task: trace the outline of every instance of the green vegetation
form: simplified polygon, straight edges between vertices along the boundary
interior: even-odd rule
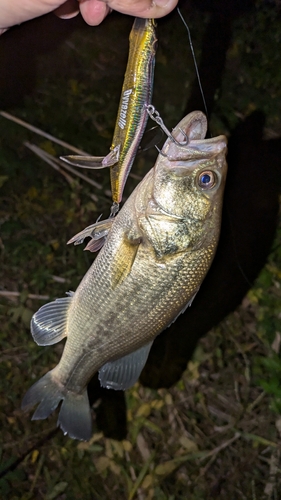
[[[34,155],[23,143],[30,141],[56,157],[68,151],[0,116],[0,192],[1,250],[0,291],[14,292],[0,296],[1,346],[0,385],[1,471],[6,469],[31,448],[30,453],[0,480],[0,497],[11,500],[134,499],[142,500],[279,499],[281,494],[280,458],[281,428],[280,342],[281,338],[281,228],[280,224],[267,264],[240,307],[202,339],[181,380],[171,389],[152,390],[137,384],[127,392],[128,437],[120,442],[105,438],[94,425],[94,433],[90,443],[79,443],[69,439],[59,432],[48,438],[56,426],[56,414],[44,422],[32,422],[20,409],[20,402],[27,388],[45,372],[55,366],[62,352],[62,344],[40,349],[32,340],[29,329],[30,316],[49,298],[63,296],[66,290],[75,289],[94,257],[80,247],[67,246],[65,241],[102,214],[106,217],[110,209],[109,176],[104,170],[86,174],[102,186],[98,190],[77,178],[67,179]],[[127,53],[127,39],[132,20],[113,16],[97,29],[78,24],[73,33],[51,53],[44,53],[37,61],[37,84],[31,95],[8,111],[53,135],[93,154],[100,155],[108,152],[114,126]],[[213,133],[229,133],[226,123],[231,127],[257,107],[265,111],[267,117],[266,132],[269,137],[280,135],[281,69],[281,22],[276,8],[260,4],[256,11],[236,21],[233,42],[228,54],[226,70],[211,122]],[[178,122],[183,112],[194,71],[187,45],[187,36],[178,18],[160,21],[154,97],[153,102],[169,127]],[[193,13],[190,23],[195,48],[199,47],[208,17]],[[154,152],[148,151],[134,164],[134,173],[141,176],[152,166]],[[111,44],[108,34],[114,28],[119,33],[118,44]],[[136,180],[131,178],[125,194],[131,191]]]

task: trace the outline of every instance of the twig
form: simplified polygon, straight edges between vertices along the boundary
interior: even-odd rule
[[[26,446],[27,442],[33,441],[39,438],[42,438],[42,434],[46,435],[45,436],[49,435],[50,432],[54,430],[54,426],[48,428],[43,431],[38,432],[31,435],[25,435],[24,437],[20,438],[17,440],[15,435],[15,441],[9,441],[8,443],[4,443],[2,446],[3,450],[5,450],[10,449],[15,447],[19,448],[24,445]]]
[[[128,500],[133,500],[133,499],[137,493],[137,495],[139,500],[145,500],[144,494],[141,490],[141,485],[149,469],[151,463],[154,458],[155,454],[151,453],[150,457],[148,458],[146,462],[143,466],[138,476],[135,480],[134,484],[130,492],[129,493]],[[135,471],[134,473],[134,477],[135,475]]]
[[[236,432],[233,438],[232,438],[227,441],[226,441],[217,447],[212,450],[199,460],[201,461],[204,459],[205,459],[214,455],[217,455],[219,452],[227,447],[242,436],[240,432]]]
[[[69,176],[64,170],[64,169],[72,173],[98,189],[102,189],[102,185],[91,179],[65,163],[58,159],[54,157],[39,147],[35,145],[28,142],[24,142],[24,145],[29,148],[29,149],[59,172],[66,177],[68,177],[70,182],[73,182],[73,177]],[[94,201],[98,201],[97,197],[94,197],[97,199]]]
[[[11,463],[5,468],[0,471],[0,479],[5,476],[8,472],[15,470],[16,468],[31,452],[44,444],[54,436],[58,432],[59,428],[57,427],[53,429],[48,433],[48,434],[36,443],[25,452],[17,459]]]
[[[249,413],[253,410],[255,406],[259,404],[262,399],[263,399],[266,394],[264,390],[263,392],[261,392],[255,400],[247,406],[246,411],[246,413]]]
[[[212,450],[199,460],[200,461],[204,460],[209,457],[211,457],[210,461],[207,464],[200,472],[199,478],[203,476],[215,460],[219,452],[229,446],[241,436],[239,432],[236,432],[233,438],[232,438],[227,441],[226,441],[214,449]]]
[[[235,345],[242,356],[244,360],[245,366],[245,377],[249,385],[251,379],[250,368],[250,363],[245,353],[238,342],[236,340],[230,333],[229,336],[230,339],[234,344]]]
[[[85,155],[89,154],[73,146],[68,143],[57,138],[30,124],[20,119],[9,113],[2,111],[0,111],[0,115],[7,119],[12,121],[30,130],[35,133],[44,137],[78,154]]]
[[[29,493],[30,497],[32,495],[39,477],[44,463],[45,458],[46,457],[42,454],[39,458],[37,466],[32,483],[30,488]]]
[[[12,121],[41,136],[70,150],[71,151],[80,155],[85,155],[89,156],[90,154],[66,142],[55,137],[32,125],[25,121],[18,118],[11,114],[4,111],[0,111],[0,115],[5,118]],[[90,179],[63,162],[59,160],[55,159],[50,155],[48,153],[44,152],[47,157],[50,156],[52,157],[52,161],[55,161],[66,170],[73,173],[98,189],[102,189],[102,185]],[[32,150],[32,151],[43,159],[66,177],[67,174],[62,172],[62,170],[46,160],[46,159],[33,149],[38,147],[27,142],[23,143]],[[141,177],[136,174],[130,173],[130,177],[135,178],[133,179],[141,180]],[[95,201],[99,201],[92,193],[91,198]],[[38,148],[39,151],[44,151],[40,148]],[[70,180],[72,178],[69,176]],[[111,192],[110,195],[111,198]]]
[[[60,160],[56,159],[55,158],[55,162],[65,169],[73,173],[77,176],[99,189],[102,189],[102,185],[91,179],[83,174],[79,172],[75,169],[69,165],[68,165]]]
[[[132,173],[131,171],[129,175],[131,178],[138,180],[139,181],[143,180],[142,179],[142,177],[140,175]]]
[[[240,432],[241,438],[243,438],[247,440],[250,440],[265,446],[269,446],[273,448],[280,448],[280,446],[278,444],[268,440],[260,436],[250,433],[244,432]]]
[[[280,455],[280,451],[278,450],[274,450],[272,454],[269,462],[270,466],[270,469],[268,479],[264,489],[264,494],[271,498],[272,498],[273,492],[277,482],[277,475],[279,471]]]
[[[0,296],[6,297],[9,299],[13,299],[14,297],[18,297],[22,294],[20,292],[12,291],[0,291]],[[28,294],[27,297],[29,299],[48,300],[50,297],[47,295]]]
[[[251,480],[252,492],[252,500],[257,500],[256,494],[255,489],[256,491],[255,484],[255,480],[253,479]]]
[[[52,160],[50,160],[42,149],[28,142],[24,142],[24,145],[29,149],[35,154],[42,159],[47,163],[53,168],[61,173],[66,179],[70,184],[75,180],[62,169]]]
[[[64,278],[60,276],[53,275],[51,276],[54,281],[60,283],[69,283],[69,279]]]

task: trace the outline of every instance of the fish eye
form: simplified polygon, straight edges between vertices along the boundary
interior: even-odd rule
[[[209,170],[208,171],[204,171],[200,173],[198,180],[199,187],[203,189],[209,189],[213,188],[216,184],[217,182],[217,178],[214,172]]]

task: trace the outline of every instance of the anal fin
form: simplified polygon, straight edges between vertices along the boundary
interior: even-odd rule
[[[153,341],[152,341],[139,349],[125,356],[114,361],[108,362],[99,369],[99,378],[101,386],[108,389],[125,390],[131,387],[136,383],[147,360]]]

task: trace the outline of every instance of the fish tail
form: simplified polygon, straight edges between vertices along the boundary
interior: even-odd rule
[[[91,413],[87,391],[87,389],[85,389],[82,394],[78,394],[68,391],[63,401],[59,415],[58,424],[65,434],[68,434],[72,438],[86,441],[90,440],[92,433],[92,420]]]
[[[62,400],[62,403],[57,424],[63,431],[65,435],[67,434],[72,438],[87,441],[91,438],[92,432],[92,420],[87,391],[86,388],[82,394],[78,394],[68,390],[56,381],[51,370],[30,388],[25,395],[22,402],[22,409],[27,409],[39,402],[40,403],[32,417],[32,420],[39,420],[47,418],[58,406]]]

